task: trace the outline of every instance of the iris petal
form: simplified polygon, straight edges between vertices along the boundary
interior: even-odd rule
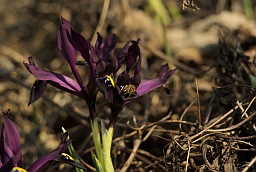
[[[138,87],[136,91],[137,91],[138,95],[141,96],[157,88],[163,86],[161,85],[165,84],[168,79],[176,70],[177,69],[171,70],[169,70],[169,68],[167,64],[166,64],[162,66],[161,66],[160,70],[156,77],[154,79],[148,80],[143,80]]]
[[[128,52],[127,63],[126,70],[128,74],[129,72],[134,65],[136,64],[135,74],[136,73],[137,75],[140,71],[141,65],[141,54],[140,49],[138,45],[139,40],[137,41],[131,41],[132,45],[129,47]],[[138,62],[137,60],[138,57]]]
[[[121,50],[118,56],[117,57],[118,65],[117,67],[113,72],[115,75],[116,73],[120,68],[122,63],[126,57],[128,52],[129,47],[129,43],[131,42],[127,42]]]
[[[100,56],[104,62],[109,62],[110,59],[114,52],[115,47],[116,43],[116,38],[114,34],[112,34],[108,36],[100,46],[100,52],[101,52]]]
[[[80,87],[82,92],[83,92],[84,96],[87,96],[87,92],[84,90],[84,86],[80,75],[76,67],[76,55],[75,42],[72,36],[71,31],[72,31],[71,26],[69,22],[63,18],[61,18],[61,24],[58,33],[58,46],[63,56],[69,64],[73,74],[75,77]],[[89,52],[89,48],[87,46],[87,48]]]
[[[14,155],[18,155],[21,150],[20,147],[20,135],[18,129],[14,123],[11,120],[9,116],[9,111],[7,112],[2,111],[2,112],[4,115],[4,119],[3,119],[7,137],[8,141],[9,147],[12,151]],[[23,165],[22,164],[22,159],[21,156],[17,164],[19,166]]]
[[[63,56],[72,67],[76,65],[76,51],[73,45],[72,46],[73,42],[71,35],[71,27],[69,22],[62,18],[61,19],[61,24],[58,33],[58,46]]]
[[[9,110],[6,112],[2,110],[3,116],[3,126],[1,130],[0,141],[0,172],[11,171],[12,167],[15,166],[21,166],[22,164],[22,155],[20,147],[20,135],[18,129],[14,123],[12,121],[9,116],[10,110]],[[5,134],[6,132],[6,136]]]
[[[81,88],[79,84],[74,80],[64,75],[52,72],[49,72],[36,67],[36,66],[31,65],[24,62],[25,67],[39,80],[46,81],[50,84],[58,88],[66,91],[79,96],[82,96],[80,92],[81,92]],[[31,61],[33,57],[29,57],[29,61]]]
[[[72,157],[69,155],[65,153],[63,153],[56,158],[53,160],[55,161],[69,164],[75,167],[86,170],[85,166],[81,163],[74,160],[73,157]]]
[[[28,105],[29,105],[35,102],[36,101],[46,92],[47,88],[47,82],[45,81],[40,80],[36,80],[33,84],[30,91],[30,97]]]
[[[115,91],[114,86],[111,85],[111,81],[109,81],[107,77],[100,77],[102,78],[97,78],[96,81],[98,85],[99,89],[107,100],[107,101],[112,102],[113,102],[114,91],[114,89]]]
[[[27,171],[30,172],[36,172],[45,170],[50,164],[51,160],[52,161],[60,155],[68,146],[71,142],[73,140],[66,140],[67,136],[67,133],[66,133],[62,136],[62,140],[58,148],[53,151],[50,153],[43,156],[36,161],[29,167]]]

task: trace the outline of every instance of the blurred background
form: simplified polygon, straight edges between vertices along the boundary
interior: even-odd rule
[[[111,33],[117,34],[117,52],[127,41],[141,39],[140,45],[143,57],[142,74],[144,79],[154,77],[162,64],[168,63],[170,68],[178,67],[178,70],[165,86],[172,91],[166,95],[163,90],[159,89],[135,101],[122,111],[119,118],[114,138],[118,138],[132,130],[125,124],[129,121],[133,122],[132,117],[135,115],[139,126],[144,123],[155,122],[169,114],[172,119],[179,119],[184,110],[197,98],[196,88],[198,87],[200,95],[201,111],[206,112],[214,91],[213,86],[219,84],[221,79],[219,73],[216,69],[219,41],[220,36],[226,35],[234,42],[239,37],[239,48],[249,57],[249,61],[254,64],[256,40],[255,14],[256,1],[250,0],[214,0],[210,1],[200,0],[191,1],[171,0],[139,0],[135,1],[123,0],[87,0],[83,1],[53,0],[1,0],[0,5],[0,108],[6,110],[11,108],[11,116],[20,129],[25,168],[39,157],[53,150],[59,145],[61,133],[61,127],[65,127],[68,131],[79,154],[84,160],[90,164],[90,151],[93,145],[91,141],[91,132],[87,107],[83,100],[49,86],[44,97],[32,105],[27,106],[29,99],[29,90],[35,79],[25,68],[22,63],[30,56],[34,57],[35,64],[43,69],[60,73],[73,77],[66,62],[59,51],[57,45],[57,34],[61,16],[70,21],[73,28],[94,44],[97,31],[105,38]],[[114,161],[118,167],[122,165],[130,153],[133,141],[131,137],[113,143]],[[153,136],[141,145],[141,149],[146,151],[155,156],[163,157],[163,150],[170,140]],[[107,103],[100,93],[97,99],[98,114],[107,121],[110,113]],[[162,171],[167,163],[163,161],[158,165],[147,167],[147,161],[140,163],[133,163],[131,167],[134,171],[143,171],[144,168]],[[234,105],[221,96],[221,100],[213,100],[213,113],[220,114],[227,111],[223,106],[225,101],[228,108]],[[195,122],[197,117],[198,105],[194,103],[189,109],[188,121]],[[175,133],[178,124],[164,126],[167,131]],[[86,83],[87,72],[85,66],[78,67]],[[234,100],[243,100],[249,97],[237,95]],[[243,83],[250,86],[250,81],[247,75]],[[156,135],[165,137],[160,130]],[[160,161],[149,156],[143,155],[149,159]],[[253,74],[251,67],[247,74]],[[198,86],[194,81],[198,77]],[[62,170],[70,171],[68,167]],[[192,167],[190,171],[196,171]]]

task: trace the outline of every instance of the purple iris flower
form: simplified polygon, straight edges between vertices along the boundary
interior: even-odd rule
[[[97,78],[112,74],[117,72],[120,67],[122,62],[124,59],[128,49],[128,43],[124,46],[120,53],[117,57],[114,57],[113,54],[115,47],[116,42],[115,35],[110,35],[104,41],[100,34],[98,34],[98,38],[95,46],[90,45],[90,43],[80,34],[72,29],[70,23],[62,17],[61,22],[60,28],[58,32],[58,46],[63,56],[68,63],[72,72],[74,76],[75,80],[67,76],[60,74],[52,72],[46,71],[37,67],[31,57],[28,58],[29,63],[23,63],[30,73],[32,73],[36,77],[36,81],[31,88],[29,104],[33,103],[41,97],[45,93],[46,89],[48,83],[60,89],[83,98],[84,98],[88,105],[91,117],[92,118],[96,117],[95,105],[96,97],[98,90],[96,79]],[[82,80],[77,68],[76,52],[79,52],[85,61],[89,69],[89,81],[85,88]]]
[[[33,163],[27,170],[23,170],[22,157],[22,155],[20,145],[20,135],[18,129],[15,124],[11,120],[9,115],[10,111],[4,112],[2,109],[3,117],[3,124],[1,129],[0,142],[0,172],[10,172],[15,171],[14,168],[24,171],[33,172],[37,172],[46,170],[50,165],[52,161],[62,162],[67,163],[79,168],[85,168],[83,165],[70,159],[66,158],[65,154],[62,155],[62,152],[65,151],[68,146],[71,142],[72,141],[71,139],[67,140],[68,133],[65,133],[62,137],[59,147],[50,153],[43,156]]]
[[[33,85],[31,89],[30,103],[32,103],[41,97],[46,90],[46,85],[48,83],[58,88],[84,98],[88,105],[90,113],[92,119],[96,116],[95,103],[98,90],[102,92],[107,100],[109,101],[111,106],[113,119],[115,119],[118,113],[129,103],[134,99],[143,95],[158,87],[162,86],[175,71],[177,69],[169,70],[168,64],[161,66],[158,74],[154,79],[148,80],[141,80],[141,65],[142,57],[140,49],[138,45],[139,41],[131,41],[126,43],[117,56],[114,55],[115,46],[116,42],[115,35],[108,36],[104,41],[100,34],[98,34],[98,38],[95,45],[93,46],[80,34],[72,29],[70,23],[62,17],[61,19],[61,23],[58,35],[58,46],[64,58],[66,59],[75,78],[74,80],[67,76],[60,74],[43,70],[37,67],[30,56],[29,59],[29,63],[24,63],[25,67],[38,79]],[[85,61],[89,69],[89,79],[88,83],[85,87],[77,69],[76,52],[79,52]],[[117,73],[125,61],[126,65],[126,69],[121,73],[117,77]]]
[[[8,115],[10,111],[6,112],[2,111],[3,115],[3,124],[1,129],[0,142],[0,172],[7,171],[11,171],[13,166],[17,166],[21,167],[22,165],[22,154],[20,146],[20,135],[18,130],[16,126],[10,119]]]
[[[72,36],[79,34],[73,30],[70,25],[65,19],[61,19],[61,23],[60,28],[58,32],[58,46],[63,56],[68,63],[73,74],[76,80],[74,80],[67,76],[60,74],[43,70],[37,67],[31,57],[28,58],[29,63],[24,63],[25,67],[40,81],[36,81],[34,85],[33,85],[35,90],[32,92],[35,94],[30,101],[30,104],[34,102],[42,96],[45,91],[46,83],[48,83],[58,88],[71,93],[72,94],[79,96],[87,100],[88,96],[87,90],[85,88],[80,75],[76,67],[76,55],[75,42]],[[89,58],[89,44],[86,40],[83,45],[83,57],[88,60]]]
[[[76,60],[76,52],[79,44],[80,43],[81,35],[73,30],[69,22],[62,18],[61,19],[61,23],[60,28],[58,32],[58,46],[63,56],[68,63],[71,70],[74,76],[75,80],[67,76],[61,74],[43,70],[37,67],[31,57],[28,58],[29,63],[23,63],[30,73],[32,73],[36,77],[36,81],[31,88],[29,105],[37,100],[43,95],[46,90],[46,87],[48,83],[54,86],[59,89],[63,90],[83,98],[87,103],[89,107],[90,114],[92,118],[96,115],[95,106],[96,92],[95,87],[91,87],[87,90],[77,69]],[[90,61],[89,54],[89,43],[83,38],[83,45],[79,45],[83,47],[83,50],[81,52],[82,57],[87,61]]]
[[[76,32],[72,32],[72,37],[74,41],[74,46],[76,50],[80,53],[85,60],[90,69],[89,70],[89,81],[87,86],[88,90],[89,97],[93,98],[94,102],[95,100],[98,89],[96,81],[97,78],[104,77],[105,75],[109,75],[114,74],[118,71],[121,66],[121,64],[125,57],[127,53],[129,45],[130,44],[126,43],[117,56],[114,56],[114,52],[116,43],[116,38],[114,34],[109,35],[104,41],[102,37],[98,32],[98,37],[96,42],[94,46],[90,45],[89,51],[89,55],[88,56],[88,51],[83,47],[87,47],[88,43],[88,41],[80,34]],[[70,25],[69,22],[64,19],[61,19],[68,25]]]
[[[103,93],[105,97],[110,103],[112,114],[110,124],[110,126],[115,125],[115,122],[120,111],[128,104],[133,100],[159,87],[163,86],[174,72],[176,71],[176,69],[170,70],[167,64],[161,66],[159,71],[156,77],[152,79],[148,80],[141,80],[141,65],[142,57],[140,49],[138,44],[139,40],[137,41],[131,41],[131,45],[128,47],[128,51],[125,57],[126,59],[126,69],[119,75],[115,82],[114,76],[106,75],[103,77],[97,78],[97,82],[101,92]],[[134,69],[133,73],[131,69]],[[132,72],[133,74],[131,77]]]

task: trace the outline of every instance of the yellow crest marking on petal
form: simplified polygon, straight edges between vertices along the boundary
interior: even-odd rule
[[[73,156],[72,158],[69,154],[65,153],[61,153],[62,157],[63,155],[65,159],[68,159],[74,161]]]
[[[111,87],[111,86],[115,88],[115,83],[113,79],[110,75],[105,75],[105,80],[104,81],[106,85],[107,83],[107,86]]]
[[[19,167],[13,167],[11,172],[26,172],[28,171],[24,169]]]

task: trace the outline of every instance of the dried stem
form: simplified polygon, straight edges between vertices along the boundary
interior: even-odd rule
[[[97,34],[99,31],[100,33],[102,29],[107,16],[107,15],[109,8],[110,0],[104,0],[104,2],[102,12],[100,18],[100,19],[96,28],[93,36],[91,42],[93,44],[95,44],[97,38]]]

